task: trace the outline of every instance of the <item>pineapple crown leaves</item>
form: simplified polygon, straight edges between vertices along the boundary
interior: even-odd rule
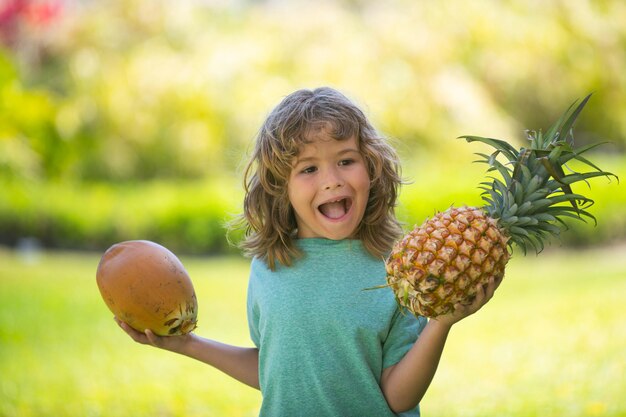
[[[460,136],[468,142],[482,142],[496,149],[491,155],[476,153],[482,158],[476,162],[486,163],[489,167],[487,172],[497,172],[501,178],[490,176],[491,181],[482,182],[480,187],[483,191],[481,195],[485,204],[484,208],[491,217],[498,219],[500,226],[506,230],[510,237],[509,244],[515,243],[526,253],[528,246],[532,247],[538,253],[543,250],[544,242],[548,235],[559,235],[561,227],[568,228],[562,218],[569,217],[584,221],[586,217],[596,222],[596,218],[587,210],[595,201],[573,191],[570,185],[582,181],[588,184],[587,179],[602,176],[619,180],[616,175],[602,170],[582,155],[604,142],[574,148],[573,139],[573,125],[591,96],[589,93],[577,106],[575,101],[567,110],[548,130],[545,134],[541,131],[527,131],[527,137],[530,142],[530,147],[523,147],[519,150],[504,140],[474,136]],[[576,172],[570,169],[567,165],[573,158],[594,169],[594,171]],[[505,157],[505,163],[498,161],[499,156]],[[563,167],[567,167],[568,173],[564,172]]]

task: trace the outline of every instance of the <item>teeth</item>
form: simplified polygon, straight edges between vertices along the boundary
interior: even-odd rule
[[[321,204],[320,206],[326,205],[329,204],[343,203],[345,204],[347,200],[345,198],[341,198],[339,199],[326,201],[326,202]]]

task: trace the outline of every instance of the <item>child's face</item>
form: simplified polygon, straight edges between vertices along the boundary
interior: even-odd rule
[[[345,140],[335,140],[322,130],[312,137],[312,142],[304,145],[294,160],[288,183],[288,191],[289,199],[294,209],[298,228],[298,238],[320,237],[337,240],[353,237],[356,230],[364,215],[369,195],[370,182],[365,161],[359,150],[355,136]]]

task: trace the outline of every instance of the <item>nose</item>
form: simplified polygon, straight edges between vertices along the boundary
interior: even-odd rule
[[[342,177],[339,172],[335,169],[329,169],[324,177],[322,187],[325,190],[331,190],[342,187],[344,185],[344,181]]]

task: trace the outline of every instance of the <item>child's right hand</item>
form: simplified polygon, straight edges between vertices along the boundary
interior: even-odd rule
[[[191,334],[187,334],[178,336],[158,336],[150,330],[146,328],[145,333],[136,330],[126,323],[115,317],[114,319],[121,328],[136,342],[142,344],[149,345],[166,350],[179,353],[183,351],[185,346],[191,338]]]

